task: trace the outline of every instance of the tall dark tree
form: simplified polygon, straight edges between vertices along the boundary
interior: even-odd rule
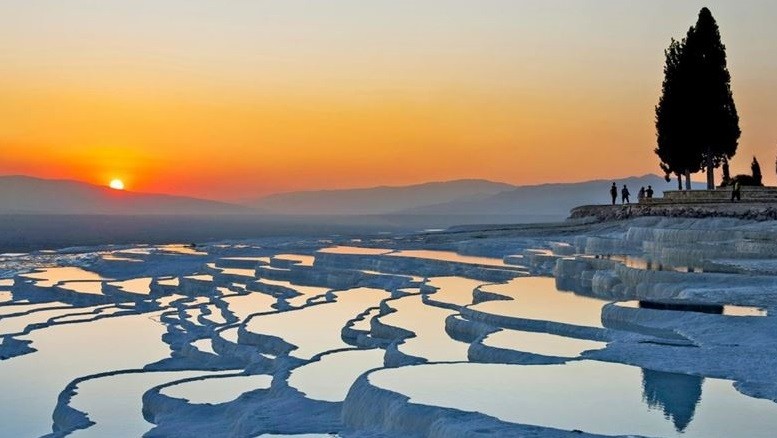
[[[723,159],[730,159],[736,152],[740,135],[739,120],[730,85],[731,76],[727,68],[725,47],[722,42],[718,26],[709,9],[704,8],[700,11],[697,23],[687,38],[686,45],[689,67],[690,82],[693,111],[691,141],[694,148],[702,152],[707,170],[707,189],[715,189],[713,169],[719,166]]]
[[[729,159],[735,154],[741,132],[738,125],[739,120],[730,86],[730,74],[727,68],[725,48],[721,41],[719,29],[709,9],[703,8],[700,12],[696,25],[690,28],[685,38],[679,42],[673,40],[666,52],[665,76],[662,95],[656,110],[656,122],[658,146],[656,152],[661,160],[661,168],[669,174],[686,175],[686,188],[690,188],[690,174],[707,167],[707,189],[714,189],[714,168],[719,167],[725,159]]]
[[[657,148],[655,150],[661,161],[660,165],[669,180],[669,175],[676,174],[678,181],[678,189],[683,190],[682,177],[686,175],[686,187],[690,188],[689,174],[700,171],[702,159],[698,152],[689,148],[687,121],[687,112],[689,108],[688,88],[684,85],[687,80],[687,75],[683,68],[683,58],[685,50],[685,40],[677,41],[673,39],[670,45],[665,51],[664,81],[662,87],[662,94],[656,109]]]

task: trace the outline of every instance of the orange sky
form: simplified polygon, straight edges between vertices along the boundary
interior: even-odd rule
[[[122,178],[130,190],[182,194],[230,201],[278,191],[398,184],[462,178],[483,178],[521,184],[617,177],[659,171],[654,153],[653,108],[659,95],[664,47],[693,23],[701,3],[693,2],[543,1],[397,1],[312,3],[193,0],[118,2],[40,0],[0,5],[0,174],[25,174],[106,184],[113,178]],[[770,2],[752,1],[749,9],[721,1],[708,3],[720,24],[728,52],[743,134],[732,171],[747,172],[752,154],[758,154],[768,183],[777,183],[772,167],[777,136],[777,62],[771,53],[777,34],[772,26],[777,10]]]

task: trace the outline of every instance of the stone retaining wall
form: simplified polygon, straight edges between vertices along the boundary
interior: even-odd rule
[[[600,221],[619,220],[645,216],[681,217],[694,218],[717,217],[726,217],[760,221],[777,220],[777,202],[735,202],[679,203],[675,201],[671,203],[647,203],[623,205],[594,205],[580,206],[571,210],[570,219],[583,218],[594,218]]]
[[[641,202],[647,204],[686,203],[696,203],[719,202],[729,201],[731,198],[732,188],[720,188],[715,190],[672,190],[664,191],[662,198],[645,199]],[[777,187],[742,186],[740,189],[740,194],[742,201],[748,201],[777,202]]]

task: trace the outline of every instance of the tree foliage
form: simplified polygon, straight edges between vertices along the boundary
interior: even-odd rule
[[[685,45],[685,40],[679,42],[673,39],[665,52],[664,79],[662,89],[662,94],[656,109],[657,148],[655,150],[661,161],[661,168],[667,176],[674,174],[680,179],[686,172],[695,173],[701,168],[701,160],[688,146],[686,119],[685,113],[688,109],[687,91],[684,87],[685,78],[683,76],[682,64]]]
[[[691,27],[681,41],[672,40],[665,53],[664,79],[661,96],[656,107],[657,154],[661,161],[660,165],[665,174],[686,175],[697,172],[706,167],[709,172],[735,155],[740,134],[739,120],[730,85],[730,74],[727,68],[725,48],[721,41],[718,26],[708,8],[702,8],[695,26]]]

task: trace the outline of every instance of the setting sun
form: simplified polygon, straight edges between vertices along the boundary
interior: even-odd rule
[[[117,190],[124,190],[124,184],[122,180],[118,179],[114,179],[110,181],[109,186],[111,188]]]

